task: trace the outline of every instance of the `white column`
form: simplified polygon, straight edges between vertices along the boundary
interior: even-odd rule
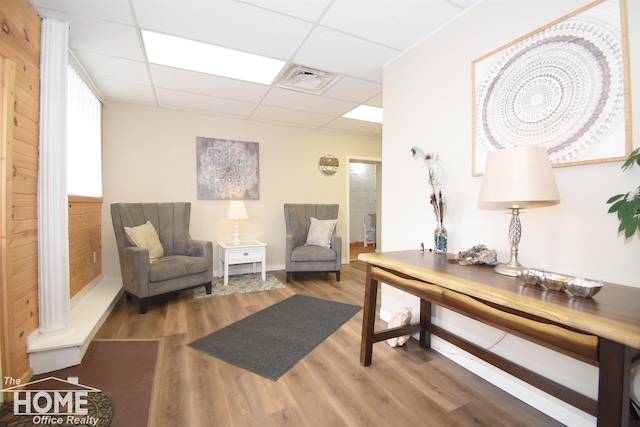
[[[68,23],[50,18],[43,18],[41,28],[41,65],[39,166],[38,183],[38,280],[39,302],[39,333],[44,334],[56,332],[68,332],[70,328],[69,255],[68,234],[68,207],[66,162],[67,104],[66,100],[68,44]]]

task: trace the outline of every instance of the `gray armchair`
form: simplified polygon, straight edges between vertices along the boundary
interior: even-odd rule
[[[286,228],[286,256],[285,260],[286,272],[286,282],[289,282],[293,273],[314,272],[332,272],[336,274],[336,280],[340,282],[341,256],[341,249],[342,241],[340,236],[333,234],[330,239],[330,247],[314,246],[306,246],[307,239],[312,217],[321,220],[338,219],[339,204],[285,204],[284,209]]]
[[[192,240],[189,234],[191,204],[187,202],[181,203],[112,203],[110,207],[118,251],[123,284],[128,299],[135,295],[139,300],[139,310],[142,315],[147,311],[149,298],[173,292],[205,285],[207,294],[211,293],[213,270],[213,244],[209,242]],[[162,247],[163,255],[156,261],[151,263],[149,250],[130,244],[124,227],[135,227],[145,224],[149,220],[157,232]]]

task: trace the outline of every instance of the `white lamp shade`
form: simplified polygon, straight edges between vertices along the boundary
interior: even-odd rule
[[[541,146],[531,146],[506,149],[490,152],[486,161],[478,202],[478,206],[483,209],[533,208],[554,205],[560,203],[560,197],[546,148]]]
[[[247,212],[246,207],[243,201],[237,201],[233,200],[235,201],[230,201],[227,207],[225,218],[234,220],[245,219],[249,219]]]

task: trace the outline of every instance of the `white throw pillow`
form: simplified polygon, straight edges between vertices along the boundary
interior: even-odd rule
[[[148,220],[145,224],[135,227],[124,227],[128,239],[131,244],[140,248],[147,249],[149,253],[150,262],[155,262],[164,255],[163,248],[155,228]]]
[[[311,223],[305,246],[320,246],[329,248],[331,244],[331,238],[337,222],[337,220],[318,220],[317,218],[311,217],[310,219]]]

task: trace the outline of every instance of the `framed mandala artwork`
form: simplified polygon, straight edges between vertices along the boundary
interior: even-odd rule
[[[599,0],[584,7],[473,62],[473,176],[482,175],[487,154],[491,151],[522,146],[545,146],[554,167],[624,160],[631,151],[629,82],[625,0]]]
[[[199,200],[259,200],[260,193],[259,158],[259,144],[254,142],[233,141],[231,140],[197,137],[196,141],[197,149],[197,187]]]

